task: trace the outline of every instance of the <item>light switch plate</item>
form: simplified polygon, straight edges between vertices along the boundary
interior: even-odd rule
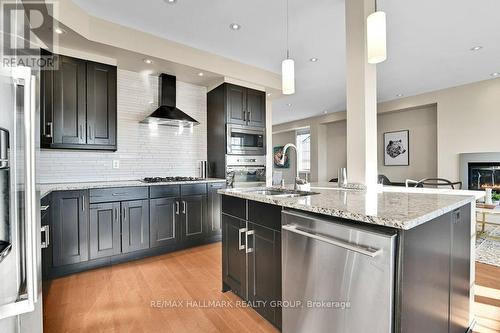
[[[113,160],[112,165],[113,169],[119,169],[120,167],[120,161],[118,160]]]

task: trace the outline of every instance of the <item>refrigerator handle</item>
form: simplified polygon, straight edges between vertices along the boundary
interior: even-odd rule
[[[21,281],[20,286],[19,294],[16,300],[11,303],[0,306],[0,319],[6,318],[34,311],[38,296],[37,292],[38,288],[38,261],[37,250],[39,245],[37,222],[37,209],[35,187],[35,133],[36,87],[36,77],[31,75],[31,68],[20,66],[12,69],[13,85],[23,87],[24,91],[24,96],[23,107],[24,111],[25,147],[24,154],[25,162],[25,186],[24,197],[25,195],[24,228],[19,228],[24,234],[25,239],[24,248],[19,250],[21,265],[25,266],[25,281]]]

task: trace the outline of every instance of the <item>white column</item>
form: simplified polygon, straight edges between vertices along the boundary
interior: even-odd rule
[[[347,48],[346,57],[347,126],[347,160],[348,182],[362,183],[368,186],[376,185],[377,181],[377,88],[376,82],[377,78],[375,65],[368,64],[367,59],[366,34],[366,17],[374,11],[375,5],[374,0],[347,0],[346,5],[346,44]]]

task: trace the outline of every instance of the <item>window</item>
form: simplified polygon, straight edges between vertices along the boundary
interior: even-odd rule
[[[298,164],[298,168],[299,172],[310,172],[310,130],[308,129],[296,130],[296,142],[298,157],[297,156]]]

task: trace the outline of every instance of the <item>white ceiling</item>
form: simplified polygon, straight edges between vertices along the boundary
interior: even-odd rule
[[[500,0],[378,0],[378,8],[387,12],[388,38],[388,60],[378,66],[378,91],[379,101],[395,99],[397,94],[408,96],[490,78],[489,73],[500,72]],[[92,15],[210,52],[279,73],[282,59],[285,55],[285,0],[254,0],[250,1],[234,0],[178,0],[173,6],[161,0],[138,1],[134,0],[73,0]],[[325,110],[331,112],[345,110],[345,41],[344,0],[290,0],[290,42],[291,56],[296,61],[296,94],[278,99],[273,102],[273,123],[280,123],[321,114]],[[234,22],[241,24],[241,31],[231,31],[228,25]],[[468,50],[475,45],[484,46],[482,50],[475,52]],[[312,56],[320,59],[316,64],[308,61]]]

